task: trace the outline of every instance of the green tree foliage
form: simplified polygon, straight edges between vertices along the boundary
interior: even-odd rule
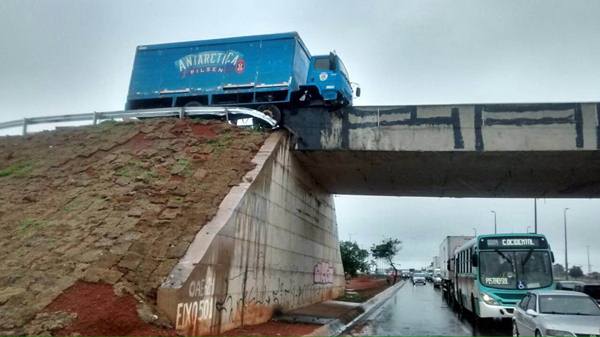
[[[340,248],[342,260],[344,271],[352,276],[356,276],[357,272],[368,272],[368,266],[367,259],[369,254],[368,251],[359,247],[356,242],[342,241],[340,244]]]
[[[394,271],[394,284],[397,279],[398,270],[394,264],[393,259],[401,249],[402,242],[397,239],[388,238],[383,240],[380,244],[373,245],[371,248],[371,252],[373,257],[383,259],[387,261]]]
[[[558,263],[557,263],[553,265],[553,273],[555,277],[563,277],[565,272],[564,270],[564,266]]]
[[[573,266],[569,271],[569,276],[573,278],[578,278],[583,277],[584,274],[580,266]]]

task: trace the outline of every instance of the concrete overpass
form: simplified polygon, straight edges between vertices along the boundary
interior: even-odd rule
[[[558,104],[510,104],[349,107],[333,113],[323,109],[307,108],[289,112],[285,116],[286,124],[295,136],[294,152],[302,164],[329,193],[350,194],[412,196],[485,197],[592,197],[600,194],[600,103],[562,103]]]
[[[354,107],[332,112],[318,107],[286,112],[284,117],[291,136],[285,132],[273,132],[252,161],[257,165],[223,200],[215,217],[204,225],[158,291],[158,306],[181,332],[188,335],[216,334],[238,326],[266,322],[275,311],[288,310],[335,297],[344,292],[344,276],[339,249],[333,193],[410,196],[501,197],[591,197],[600,195],[599,105],[594,103],[560,104],[468,105],[371,107]]]

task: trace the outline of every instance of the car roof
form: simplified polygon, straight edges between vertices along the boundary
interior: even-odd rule
[[[567,295],[565,296],[584,297],[589,297],[587,294],[579,292],[566,290],[533,290],[535,291],[530,291],[530,293],[540,296],[556,296],[560,295],[562,296]]]

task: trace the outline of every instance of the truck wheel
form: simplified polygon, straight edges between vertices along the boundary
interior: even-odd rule
[[[271,104],[267,105],[262,105],[257,108],[257,110],[274,119],[277,123],[279,125],[281,124],[282,118],[281,112],[279,108],[275,105]]]
[[[198,107],[203,106],[200,102],[196,101],[189,101],[191,102],[187,102],[184,106],[185,107]]]

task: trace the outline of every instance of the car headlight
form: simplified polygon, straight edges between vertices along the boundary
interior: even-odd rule
[[[574,334],[568,331],[558,330],[551,329],[547,329],[546,331],[546,335],[549,336],[575,336]]]
[[[491,305],[498,305],[497,301],[487,294],[485,293],[482,294],[482,299],[486,304]]]

